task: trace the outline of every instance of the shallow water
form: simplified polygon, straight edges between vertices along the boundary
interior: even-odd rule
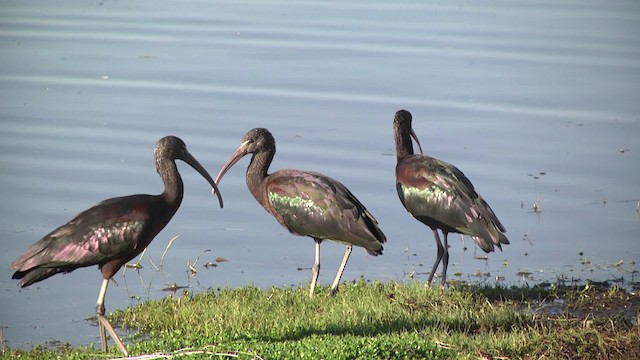
[[[279,147],[272,169],[296,168],[320,171],[345,183],[377,218],[389,241],[381,258],[354,251],[342,280],[349,281],[360,278],[385,281],[424,281],[436,254],[431,231],[405,213],[395,193],[392,118],[395,111],[404,107],[414,114],[414,127],[426,153],[457,165],[469,177],[506,226],[512,244],[482,260],[475,258],[486,255],[465,238],[466,252],[457,235],[451,235],[450,277],[475,282],[518,284],[561,278],[633,281],[639,260],[640,138],[640,5],[635,2],[539,2],[534,5],[496,2],[328,2],[268,1],[159,2],[5,1],[0,5],[0,114],[3,124],[0,133],[2,212],[0,262],[0,324],[8,346],[27,347],[53,339],[80,345],[98,341],[98,330],[83,320],[93,314],[101,277],[96,268],[83,269],[19,290],[11,278],[10,263],[33,242],[101,199],[136,193],[159,193],[163,188],[153,166],[152,149],[157,139],[172,133],[186,141],[190,151],[214,176],[250,127],[269,127]],[[221,211],[206,182],[190,167],[178,164],[186,184],[185,199],[177,215],[151,245],[140,270],[116,274],[105,301],[109,311],[168,294],[160,290],[170,284],[189,285],[192,291],[252,284],[259,286],[307,286],[313,255],[313,241],[290,235],[256,203],[244,185],[245,158],[226,175],[221,187],[226,207]],[[344,249],[339,244],[324,243],[320,283],[331,283]],[[170,238],[180,235],[166,253],[161,271],[155,271]],[[210,269],[201,266],[217,257],[230,260]],[[197,276],[190,276],[187,265],[196,262]]]

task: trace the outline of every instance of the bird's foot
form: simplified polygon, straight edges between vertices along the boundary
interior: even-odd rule
[[[125,357],[129,356],[128,352],[126,348],[105,316],[101,315],[98,315],[98,319],[99,327],[101,327],[101,334],[102,348],[103,352],[106,352],[106,337],[102,339],[105,328],[109,334]]]

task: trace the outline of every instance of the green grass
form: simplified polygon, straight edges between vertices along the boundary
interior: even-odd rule
[[[217,358],[312,359],[325,358],[348,359],[430,359],[495,357],[500,358],[621,358],[640,351],[640,330],[625,317],[576,317],[566,312],[554,316],[531,311],[539,301],[563,296],[572,306],[591,305],[598,295],[604,304],[614,303],[628,294],[618,289],[597,292],[592,288],[562,290],[551,287],[529,288],[477,287],[429,288],[420,283],[390,284],[360,282],[343,284],[335,297],[328,296],[328,288],[321,287],[314,298],[309,299],[306,288],[274,288],[265,290],[252,287],[216,290],[198,294],[184,293],[180,296],[150,301],[109,315],[112,322],[136,331],[126,342],[130,353],[138,355],[160,352],[171,353],[186,348],[198,350],[196,354],[175,356],[179,358]],[[121,356],[112,345],[109,354],[101,354],[97,343],[95,349],[90,346],[76,348],[65,346],[49,349],[38,347],[28,351],[9,349],[2,352],[2,358],[19,357],[24,359],[91,358],[112,358]]]

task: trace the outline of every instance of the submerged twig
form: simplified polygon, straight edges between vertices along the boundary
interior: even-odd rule
[[[190,260],[187,261],[187,265],[188,269],[191,273],[191,275],[195,275],[198,272],[196,268],[197,263],[202,255],[207,252],[209,252],[212,250],[208,249],[206,250],[204,250],[196,259],[192,265],[190,262]]]
[[[161,289],[161,291],[167,291],[175,293],[177,290],[181,289],[185,289],[190,287],[191,286],[178,285],[178,284],[174,282],[175,283],[170,284],[167,286]]]
[[[126,274],[126,269],[128,268],[132,268],[138,270],[143,268],[144,267],[140,263],[146,252],[148,248],[145,248],[139,257],[137,262],[132,264],[131,263],[127,263],[124,265],[123,276]]]
[[[161,271],[161,269],[157,266],[156,265],[153,261],[151,256],[149,253],[149,260],[151,264],[154,268],[156,271],[157,272]]]
[[[175,240],[181,236],[181,234],[179,234],[170,239],[161,257],[160,264],[160,269],[162,269],[163,265],[164,258],[169,249]]]

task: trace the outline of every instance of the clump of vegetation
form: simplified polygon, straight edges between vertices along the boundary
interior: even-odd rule
[[[110,320],[136,332],[128,338],[127,345],[131,354],[151,354],[160,352],[185,358],[210,358],[231,357],[244,359],[355,358],[407,359],[478,358],[579,358],[586,359],[621,358],[640,353],[640,333],[635,315],[640,307],[640,297],[616,287],[603,289],[592,285],[570,288],[545,285],[529,288],[459,286],[444,290],[419,283],[369,283],[363,280],[342,286],[336,296],[327,296],[328,288],[320,288],[314,298],[309,298],[305,288],[257,288],[219,289],[196,294],[185,291],[180,295],[146,302],[110,315]],[[3,357],[40,358],[100,358],[117,357],[117,348],[110,348],[111,354],[101,354],[97,348],[59,346],[53,349],[38,347],[29,351],[9,349],[2,353]],[[609,308],[609,312],[598,312],[602,307]],[[196,351],[185,352],[185,347]]]

